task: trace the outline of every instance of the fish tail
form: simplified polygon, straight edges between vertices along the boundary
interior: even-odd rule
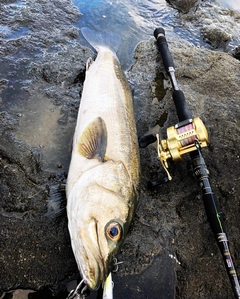
[[[108,32],[102,33],[92,30],[87,27],[84,27],[80,29],[84,37],[89,43],[89,44],[97,50],[98,50],[98,47],[102,46],[107,47],[114,51],[115,52],[117,52],[120,46],[121,40],[120,35],[116,34],[117,33]]]

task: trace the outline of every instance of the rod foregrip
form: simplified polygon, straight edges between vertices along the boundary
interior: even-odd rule
[[[154,31],[154,35],[157,41],[157,45],[159,50],[161,54],[162,59],[164,66],[166,72],[169,72],[169,68],[174,68],[174,65],[172,57],[170,52],[168,46],[165,36],[165,30],[162,28],[156,28]]]
[[[173,98],[177,113],[178,118],[180,122],[191,118],[191,115],[188,109],[185,98],[184,93],[180,90],[174,90],[173,93]]]

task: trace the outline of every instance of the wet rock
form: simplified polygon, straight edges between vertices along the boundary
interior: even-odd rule
[[[175,8],[179,11],[183,13],[187,13],[193,8],[197,6],[197,3],[198,5],[200,1],[198,0],[167,0],[168,4],[169,3]]]
[[[236,46],[236,41],[239,40],[239,13],[233,11],[227,8],[220,7],[215,1],[210,2],[208,1],[201,1],[195,10],[191,10],[187,13],[183,14],[178,14],[182,24],[192,33],[192,39],[194,44],[195,34],[199,31],[198,35],[206,42],[210,45],[209,48],[216,49],[226,52],[232,53]],[[194,24],[194,30],[190,29]],[[202,46],[200,41],[200,45]]]
[[[10,114],[5,111],[2,111],[0,114],[0,131],[3,132],[4,132],[8,130],[13,130],[14,128],[18,123],[16,119],[12,118]]]
[[[58,51],[57,55],[52,53],[48,54],[40,61],[31,63],[31,68],[30,73],[31,77],[35,80],[43,80],[48,83],[68,87],[73,84],[82,83],[85,77],[85,67],[86,61],[90,56],[94,56],[92,52],[89,49],[81,47],[81,46],[77,44],[73,46],[68,46],[66,49]]]
[[[65,183],[67,173],[61,168],[56,171],[43,171],[42,155],[39,147],[32,147],[24,141],[16,138],[20,124],[26,117],[26,103],[42,100],[47,105],[47,99],[59,98],[55,107],[66,104],[72,112],[70,114],[76,115],[79,104],[79,91],[81,90],[80,73],[84,71],[86,58],[89,50],[73,46],[73,41],[78,35],[78,30],[72,27],[72,23],[76,21],[80,15],[79,11],[69,1],[55,2],[44,1],[37,3],[31,1],[17,8],[12,4],[1,5],[0,18],[7,31],[0,43],[1,64],[0,77],[1,106],[0,123],[0,174],[1,178],[0,187],[0,216],[1,238],[0,247],[1,255],[0,266],[1,270],[0,279],[1,289],[5,291],[18,287],[37,289],[45,285],[54,285],[56,281],[61,281],[71,273],[77,271],[69,240],[66,214],[62,213],[58,218],[47,217],[49,202],[57,198],[51,191],[54,187]],[[14,34],[19,26],[27,26],[31,31],[31,35],[26,34],[17,38]],[[52,90],[52,98],[47,95],[48,90]],[[12,39],[7,39],[9,32],[13,34]],[[14,109],[14,102],[18,102],[18,108]],[[75,97],[77,101],[67,101]],[[53,62],[58,65],[58,70],[52,63]],[[70,49],[75,53],[73,57]],[[61,87],[65,81],[66,86]],[[50,130],[46,127],[44,131]],[[48,139],[49,144],[53,143]],[[69,150],[71,145],[69,141]],[[39,118],[35,117],[35,121]]]
[[[211,44],[214,48],[218,48],[222,46],[227,42],[231,41],[232,39],[232,38],[231,34],[229,34],[223,29],[219,28],[214,25],[211,26],[203,27],[201,33],[204,41]]]
[[[2,3],[5,4],[9,4],[17,2],[17,0],[3,0]]]
[[[17,124],[7,113],[1,113],[0,124],[1,131],[0,132],[1,139],[0,154],[0,173],[1,177],[0,192],[1,196],[0,207],[1,242],[0,244],[2,256],[0,263],[2,271],[0,276],[1,286],[2,290],[8,290],[17,286],[38,288],[43,285],[42,273],[48,281],[52,275],[57,279],[58,275],[53,268],[63,267],[63,271],[59,277],[64,277],[64,271],[69,267],[73,269],[69,262],[64,261],[64,256],[72,255],[70,247],[64,245],[68,239],[68,234],[65,217],[59,218],[57,225],[53,225],[53,220],[44,216],[47,210],[47,201],[51,198],[48,196],[49,186],[66,180],[63,173],[55,174],[44,173],[41,169],[40,157],[37,152],[22,141],[16,140],[13,135],[13,125]],[[62,258],[58,257],[59,255],[63,255]],[[46,261],[52,256],[49,262]],[[56,261],[52,260],[56,257]],[[36,265],[34,261],[38,261]],[[62,259],[62,266],[60,260]]]
[[[170,171],[173,175],[173,181],[157,188],[151,192],[146,189],[148,179],[155,179],[160,176],[166,175],[156,159],[156,149],[150,145],[147,149],[141,149],[142,173],[142,186],[139,207],[131,234],[127,238],[121,258],[129,263],[128,268],[134,268],[139,272],[141,267],[128,258],[133,250],[137,253],[137,260],[143,258],[146,254],[146,244],[151,244],[149,250],[153,253],[161,253],[164,248],[171,248],[176,255],[180,265],[176,264],[177,282],[177,291],[176,298],[198,298],[200,293],[203,298],[232,298],[232,291],[220,253],[206,218],[198,184],[188,171],[188,160],[186,156],[181,164],[170,163]],[[220,202],[226,220],[226,224],[232,251],[237,267],[240,255],[238,235],[234,233],[240,225],[238,208],[239,177],[238,170],[240,149],[238,144],[239,136],[239,106],[240,78],[235,72],[239,72],[240,62],[227,54],[194,47],[186,42],[169,38],[169,45],[175,63],[177,80],[185,94],[188,106],[193,116],[200,116],[206,125],[210,138],[210,146],[202,151],[209,170],[213,189]],[[166,94],[156,95],[156,88],[151,88],[158,82],[165,81],[160,75],[164,71],[160,56],[156,48],[155,40],[140,44],[135,52],[135,62],[129,73],[129,77],[134,86],[135,96],[134,101],[141,104],[135,107],[137,124],[140,135],[157,130],[165,138],[166,128],[177,123],[176,113],[171,96],[171,90],[167,90]],[[167,111],[169,116],[161,126],[156,126],[155,120],[163,115]],[[144,238],[140,241],[139,230],[144,232]]]
[[[62,135],[61,139],[65,139],[66,151],[71,152],[71,139],[75,118],[79,105],[79,95],[85,75],[85,64],[88,57],[94,55],[89,49],[83,48],[76,42],[79,30],[72,25],[81,15],[71,1],[59,2],[52,2],[44,1],[37,3],[31,2],[25,2],[16,9],[6,4],[0,12],[0,16],[13,36],[10,40],[7,35],[1,40],[0,49],[2,63],[0,73],[1,81],[0,85],[2,109],[11,110],[12,115],[19,115],[19,124],[16,135],[20,138],[29,137],[28,144],[41,149],[41,153],[46,154],[47,148],[45,143],[54,147],[53,152],[60,151],[59,145],[53,143],[49,138],[54,139],[57,130]],[[59,163],[64,165],[65,170],[69,162],[63,156],[62,160],[53,161],[50,165],[47,160],[43,163],[45,168],[56,168]],[[35,132],[35,138],[41,130],[43,122],[47,123],[49,131],[45,131],[45,138],[31,139],[31,127]],[[15,25],[21,28],[28,28],[24,35],[16,38],[15,33]],[[39,115],[34,119],[38,119],[39,123],[35,123],[34,128],[30,125],[35,112]],[[21,103],[21,108],[14,109],[14,102]],[[49,115],[49,111],[53,111],[52,116]],[[11,18],[7,19],[8,14],[11,14]],[[29,133],[24,126],[30,129]],[[54,106],[59,108],[53,110]],[[60,123],[62,127],[56,125]]]
[[[233,55],[236,59],[240,60],[240,46],[236,48]]]

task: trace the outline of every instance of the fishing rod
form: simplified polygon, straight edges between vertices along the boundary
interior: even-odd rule
[[[208,143],[208,133],[203,123],[199,117],[192,119],[191,115],[188,109],[183,91],[179,87],[176,80],[173,60],[165,37],[165,32],[163,28],[155,28],[154,35],[157,41],[157,45],[160,52],[165,70],[169,75],[173,90],[172,96],[175,105],[179,123],[167,129],[167,140],[160,140],[159,134],[143,136],[139,137],[139,145],[143,148],[157,140],[157,150],[160,161],[167,174],[167,178],[150,182],[151,187],[170,181],[172,178],[168,170],[167,160],[171,159],[174,161],[181,160],[182,154],[190,153],[193,168],[193,172],[200,184],[205,211],[212,230],[223,257],[225,266],[229,277],[235,298],[240,299],[240,287],[237,275],[229,248],[229,243],[227,237],[226,232],[219,205],[211,187],[209,177],[209,173],[202,155],[202,147],[206,147]]]

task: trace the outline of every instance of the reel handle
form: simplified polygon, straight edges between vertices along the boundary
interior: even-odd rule
[[[150,144],[155,142],[157,139],[156,135],[152,134],[149,135],[141,136],[138,138],[139,145],[141,148],[145,148],[146,147]]]

